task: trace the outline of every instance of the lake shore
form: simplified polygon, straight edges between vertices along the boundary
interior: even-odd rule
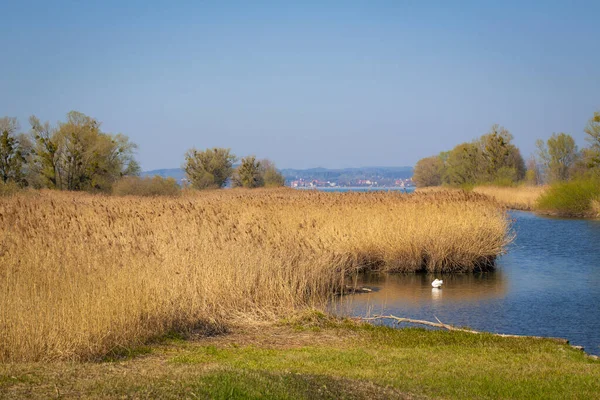
[[[600,389],[600,362],[569,346],[543,339],[503,338],[486,334],[477,335],[460,332],[434,331],[414,328],[396,329],[345,320],[336,320],[315,311],[276,323],[236,326],[227,334],[208,337],[192,334],[185,337],[172,334],[164,337],[153,344],[116,352],[97,362],[68,363],[64,362],[0,364],[0,397],[13,398],[79,398],[84,397],[107,398],[286,398],[326,399],[334,398],[363,399],[480,398],[543,399],[562,398],[586,399],[595,397]]]

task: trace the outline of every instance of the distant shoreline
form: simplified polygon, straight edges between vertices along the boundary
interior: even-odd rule
[[[414,192],[417,187],[409,187],[405,188],[399,187],[356,187],[336,186],[334,187],[292,187],[292,189],[305,190],[310,190],[333,191],[401,191]]]

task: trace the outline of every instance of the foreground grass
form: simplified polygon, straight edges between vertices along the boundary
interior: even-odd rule
[[[322,193],[279,189],[213,191],[175,198],[108,197],[77,193],[35,192],[0,198],[0,361],[90,360],[124,347],[137,346],[173,330],[204,329],[205,333],[223,332],[231,323],[272,319],[309,307],[322,307],[332,294],[345,286],[348,275],[364,268],[397,271],[466,271],[489,266],[510,239],[507,217],[486,197],[472,193],[396,194]]]
[[[305,398],[309,399],[326,398],[368,399],[379,398],[481,398],[532,399],[597,398],[600,388],[600,363],[581,352],[549,340],[503,338],[486,334],[477,335],[459,332],[433,331],[412,328],[400,330],[346,322],[317,321],[313,319],[282,325],[265,325],[235,329],[231,334],[208,338],[202,337],[185,340],[171,338],[149,347],[144,347],[101,362],[68,363],[64,362],[0,364],[0,397],[61,398],[90,397],[115,398],[131,397],[146,398]]]

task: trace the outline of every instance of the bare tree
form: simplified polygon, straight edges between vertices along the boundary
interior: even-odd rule
[[[565,181],[569,179],[571,174],[571,169],[576,163],[578,155],[577,147],[574,140],[570,135],[564,133],[554,134],[545,143],[541,140],[536,140],[536,145],[538,149],[538,155],[541,162],[544,166],[547,178],[550,182],[559,181]]]

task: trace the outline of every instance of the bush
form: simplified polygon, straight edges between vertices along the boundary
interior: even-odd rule
[[[136,196],[177,196],[181,193],[181,189],[174,178],[165,178],[158,176],[148,177],[143,178],[139,177],[124,177],[113,185],[113,194],[119,196],[133,195]]]
[[[600,199],[600,179],[596,178],[590,178],[586,179],[579,179],[566,182],[558,182],[552,185],[539,199],[537,203],[536,208],[540,210],[563,216],[594,216],[595,212],[594,207]]]
[[[2,183],[0,180],[0,196],[9,196],[13,194],[15,194],[23,190],[19,185],[13,182]]]

